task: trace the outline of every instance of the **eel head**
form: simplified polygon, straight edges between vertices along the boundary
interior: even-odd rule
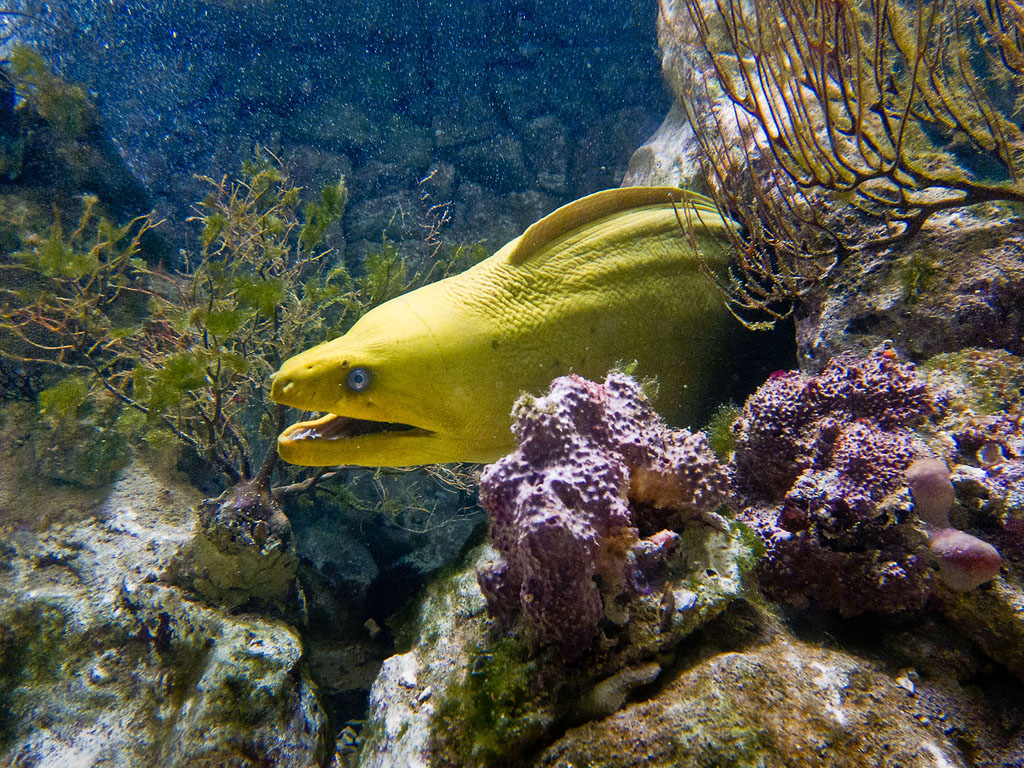
[[[468,422],[460,390],[436,338],[400,297],[365,314],[347,334],[290,357],[273,376],[271,398],[278,403],[324,414],[317,418],[291,425],[277,438],[280,457],[291,463],[313,466],[353,465],[366,466],[406,466],[457,461],[488,461],[494,458],[494,450],[479,451],[479,435]]]

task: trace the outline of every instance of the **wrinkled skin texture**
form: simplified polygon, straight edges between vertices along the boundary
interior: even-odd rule
[[[509,412],[520,393],[542,393],[555,377],[571,372],[596,379],[621,362],[638,361],[637,376],[658,378],[662,395],[655,404],[672,423],[689,423],[715,394],[716,377],[728,368],[727,340],[740,328],[701,272],[699,254],[713,269],[724,265],[728,257],[727,222],[701,197],[670,188],[627,188],[597,193],[563,207],[538,222],[491,257],[468,271],[391,300],[367,313],[345,335],[290,358],[273,378],[272,397],[279,403],[330,414],[317,421],[294,424],[278,438],[279,453],[288,462],[311,465],[402,466],[460,461],[489,462],[514,449]],[[698,215],[691,240],[680,227],[680,218]]]

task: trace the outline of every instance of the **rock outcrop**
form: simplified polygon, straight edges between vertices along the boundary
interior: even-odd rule
[[[168,567],[195,535],[197,494],[186,487],[160,481],[144,466],[136,462],[123,474],[94,518],[4,534],[0,572],[0,701],[4,702],[0,762],[13,765],[114,764],[128,768],[151,766],[251,766],[255,755],[263,765],[302,768],[330,763],[333,738],[304,661],[302,643],[295,629],[281,621],[254,615],[238,615],[203,604],[162,579]]]

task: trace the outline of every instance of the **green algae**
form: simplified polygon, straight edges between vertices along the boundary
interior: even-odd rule
[[[66,675],[66,671],[90,653],[87,642],[69,627],[74,625],[73,610],[42,600],[32,600],[15,606],[0,617],[0,753],[13,736],[21,716],[36,705],[40,690],[60,683]]]
[[[724,403],[718,407],[709,420],[703,430],[707,434],[710,447],[720,461],[728,462],[735,449],[736,439],[731,426],[739,416],[741,409],[733,403]]]
[[[673,742],[674,750],[669,764],[676,765],[682,764],[696,768],[763,768],[771,757],[763,731],[744,717],[728,689],[712,678],[705,678],[691,695],[698,704],[692,717],[681,720]],[[754,667],[737,664],[737,668],[747,673],[733,682],[740,686],[756,686],[764,684]]]
[[[432,733],[444,736],[434,742],[437,766],[507,766],[530,745],[542,737],[551,723],[538,704],[538,676],[541,661],[531,656],[530,646],[522,637],[500,637],[476,653],[461,681],[451,686],[438,706],[431,723]]]
[[[1016,411],[1024,407],[1024,361],[1006,350],[969,348],[954,352],[935,355],[922,365],[923,369],[949,372],[960,376],[968,386],[968,405],[983,414],[989,415],[1005,411]]]
[[[118,421],[119,405],[108,393],[94,393],[89,378],[82,376],[69,376],[41,392],[38,397],[40,419],[32,426],[36,460],[43,475],[55,481],[69,483],[88,488],[108,486],[131,459],[124,429],[126,425]]]
[[[914,304],[933,290],[941,273],[941,269],[936,261],[924,253],[915,252],[899,262],[896,267],[898,277],[902,292],[902,301],[907,304]]]
[[[93,107],[84,88],[69,83],[54,73],[40,54],[25,44],[15,44],[11,49],[8,59],[7,75],[16,92],[46,121],[58,136],[65,139],[79,138],[94,125],[95,116]]]

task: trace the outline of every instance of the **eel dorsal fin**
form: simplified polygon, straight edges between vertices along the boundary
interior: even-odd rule
[[[708,214],[712,220],[721,221],[721,215],[712,201],[705,196],[675,187],[654,187],[638,186],[611,189],[600,191],[566,204],[533,224],[521,236],[507,258],[511,264],[522,264],[543,246],[560,236],[604,217],[634,208],[663,204],[667,205],[682,203],[696,210],[698,214]]]

